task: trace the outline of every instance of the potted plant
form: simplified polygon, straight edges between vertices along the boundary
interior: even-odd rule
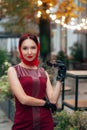
[[[71,54],[71,60],[70,61],[73,65],[74,69],[80,69],[81,67],[80,68],[82,61],[83,63],[83,52],[82,45],[77,42],[75,43],[74,44],[74,45],[70,47],[70,52],[71,50],[70,56]]]
[[[69,66],[69,60],[67,54],[63,51],[59,51],[56,57],[58,59],[56,60],[60,60],[63,61],[66,65],[68,70]]]

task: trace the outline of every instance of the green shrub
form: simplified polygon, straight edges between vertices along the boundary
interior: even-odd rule
[[[87,130],[87,114],[81,111],[78,111],[74,112],[71,116],[70,122],[71,126],[77,128],[77,130]]]
[[[70,115],[66,113],[68,112],[64,111],[60,111],[62,112],[57,112],[55,116],[54,114],[54,119],[57,123],[58,122],[54,130],[68,130],[68,126],[70,123]]]
[[[61,60],[62,61],[66,64],[67,68],[69,67],[69,61],[68,57],[63,51],[59,51],[57,55],[57,60]]]
[[[8,56],[6,51],[2,50],[0,50],[0,76],[4,75],[5,74],[7,70],[10,65],[8,62]]]
[[[70,47],[70,49],[71,53],[70,53],[72,58],[72,60],[71,58],[72,62],[82,62],[83,60],[83,52],[82,45],[77,42],[75,43],[74,44],[74,45]]]
[[[64,111],[58,112],[54,115],[53,116],[53,117],[57,124],[55,128],[53,129],[56,130],[87,130],[87,113],[86,113],[82,111],[75,111],[72,113],[66,112],[68,111],[62,110]]]
[[[2,75],[4,76],[0,77],[0,100],[5,100],[7,98],[13,98],[13,96],[9,86],[8,79],[7,75]]]

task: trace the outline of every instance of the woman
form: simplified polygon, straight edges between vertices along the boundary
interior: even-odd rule
[[[49,77],[46,71],[42,68],[38,67],[39,63],[38,56],[40,47],[36,36],[29,34],[25,34],[20,37],[18,47],[21,60],[21,63],[9,68],[8,71],[8,77],[10,86],[15,98],[16,108],[15,116],[14,119],[14,123],[12,127],[12,130],[53,130],[53,121],[51,113],[51,109],[53,111],[57,110],[56,109],[55,105],[59,97],[61,88],[61,81],[58,80],[54,89],[52,87],[50,82]],[[48,99],[47,101],[45,97],[49,98]]]

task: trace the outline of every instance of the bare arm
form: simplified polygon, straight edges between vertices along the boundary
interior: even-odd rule
[[[51,103],[57,104],[56,103],[59,98],[61,90],[62,84],[60,81],[57,81],[57,82],[55,86],[56,87],[52,87],[49,77],[48,73],[46,71],[47,79],[47,87],[46,92],[49,99]]]
[[[30,96],[27,95],[24,91],[20,83],[15,70],[13,67],[10,67],[8,70],[8,78],[11,89],[13,93],[17,98],[20,102],[21,103],[25,105],[38,106],[44,106],[45,102],[45,101],[40,99],[34,98]]]

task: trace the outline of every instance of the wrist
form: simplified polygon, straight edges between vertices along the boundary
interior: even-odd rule
[[[43,100],[43,105],[41,106],[45,106],[46,102],[46,101]]]
[[[46,99],[44,106],[47,107],[49,107],[50,103],[49,100]]]

